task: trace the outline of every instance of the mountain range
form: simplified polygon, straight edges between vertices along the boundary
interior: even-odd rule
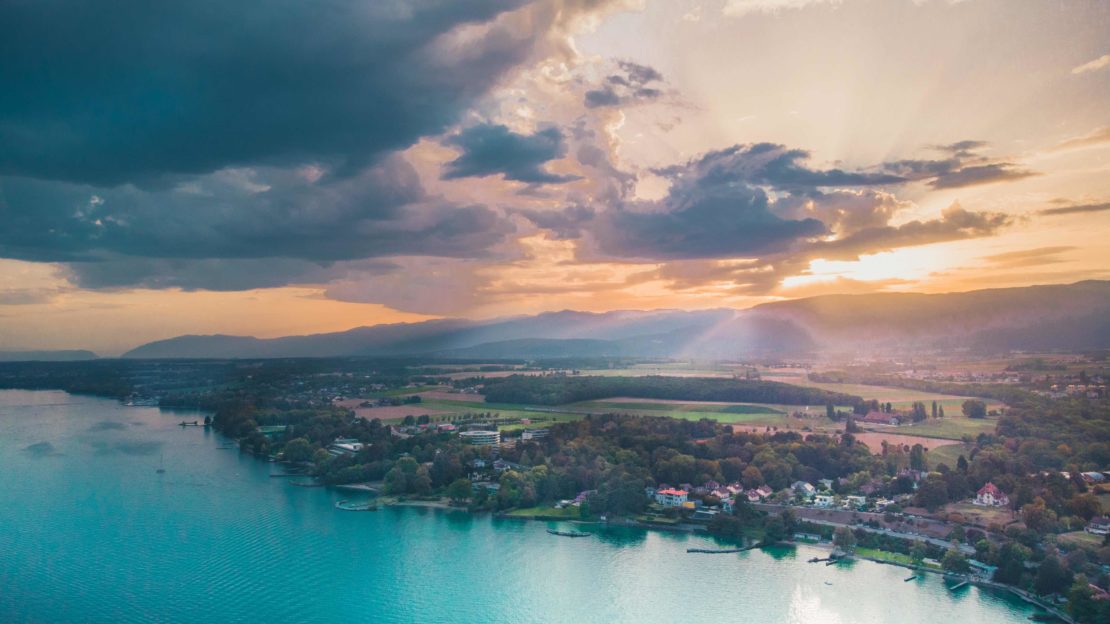
[[[456,358],[521,358],[614,356],[723,358],[773,354],[786,355],[826,350],[849,351],[904,349],[969,348],[986,351],[1110,348],[1110,281],[1086,281],[1067,285],[1050,285],[938,294],[892,293],[822,296],[764,304],[748,309],[621,311],[598,313],[567,311],[482,321],[451,319],[360,327],[341,332],[265,339],[224,335],[189,335],[148,343],[123,355],[129,358],[253,358],[423,355]]]

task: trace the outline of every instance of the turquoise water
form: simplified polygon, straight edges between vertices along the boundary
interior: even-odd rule
[[[687,555],[684,549],[714,545],[708,538],[624,529],[605,531],[585,540],[548,536],[542,524],[419,509],[386,509],[372,514],[336,511],[333,502],[351,496],[322,489],[298,488],[268,476],[275,467],[219,447],[227,442],[214,433],[174,425],[196,414],[124,406],[112,401],[52,392],[0,391],[0,622],[466,622],[671,622],[836,623],[863,622],[1025,622],[1031,610],[1010,598],[968,587],[952,595],[936,576],[904,584],[904,569],[865,562],[829,567],[804,562],[819,551],[806,547],[725,555]],[[162,460],[167,472],[155,473]]]

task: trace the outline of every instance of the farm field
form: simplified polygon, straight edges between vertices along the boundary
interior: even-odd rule
[[[857,441],[864,443],[873,451],[881,450],[883,441],[890,445],[912,446],[920,443],[926,450],[931,451],[946,446],[962,446],[962,444],[954,444],[950,440],[902,434],[873,431],[853,434]],[[953,462],[950,466],[955,466]]]
[[[810,381],[804,371],[774,369],[763,373],[762,378],[767,381],[775,381],[860,396],[867,400],[874,399],[883,403],[890,402],[896,408],[908,408],[916,401],[925,402],[928,406],[934,400],[945,408],[946,416],[951,416],[960,411],[963,402],[970,397],[954,395],[934,393],[904,388],[846,383],[826,383]],[[985,400],[989,409],[996,409],[1003,405],[997,401]]]

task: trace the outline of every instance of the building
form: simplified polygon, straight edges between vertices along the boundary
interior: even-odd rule
[[[688,491],[670,488],[660,489],[655,492],[655,499],[658,504],[668,507],[676,507],[683,506],[687,503]]]
[[[862,423],[886,425],[896,426],[900,424],[900,420],[898,415],[894,413],[888,413],[876,411],[870,411],[865,415],[856,419],[856,423]]]
[[[501,440],[500,432],[495,430],[491,431],[485,430],[473,430],[469,431],[464,431],[459,434],[461,439],[466,443],[477,446],[498,446]]]
[[[749,502],[758,502],[770,496],[774,492],[768,485],[763,485],[758,488],[752,489],[746,492]]]
[[[546,429],[527,429],[522,432],[521,437],[522,441],[535,440],[545,438],[549,435],[549,431]]]
[[[832,495],[819,494],[814,497],[814,506],[823,508],[827,508],[832,507],[835,501]]]
[[[1008,496],[992,483],[989,482],[979,489],[975,498],[973,504],[985,506],[995,506],[999,507],[1009,505],[1009,501]]]
[[[1085,531],[1097,535],[1107,535],[1110,531],[1110,517],[1104,516],[1101,517],[1093,518],[1087,526]]]
[[[337,438],[332,444],[328,446],[327,451],[334,456],[355,455],[366,446],[354,438]]]
[[[816,493],[816,488],[810,483],[802,481],[797,481],[790,485],[795,494],[807,498],[813,498]]]

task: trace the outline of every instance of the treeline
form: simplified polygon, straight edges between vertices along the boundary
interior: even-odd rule
[[[749,380],[655,376],[630,377],[574,376],[553,376],[549,377],[514,375],[506,377],[477,380],[484,384],[483,392],[487,402],[553,405],[615,397],[627,397],[670,400],[743,402],[795,405],[855,405],[863,402],[861,397],[777,382]]]
[[[61,390],[75,394],[85,394],[120,399],[129,396],[133,391],[134,385],[127,375],[128,365],[117,361],[89,361],[87,362],[22,362],[0,363],[0,389],[55,390]]]
[[[1035,395],[1023,389],[1004,384],[962,383],[929,380],[911,379],[890,375],[856,374],[840,371],[829,371],[818,373],[811,373],[807,376],[811,381],[821,383],[846,383],[903,388],[925,392],[992,399],[1007,404],[1011,404],[1026,400]]]

